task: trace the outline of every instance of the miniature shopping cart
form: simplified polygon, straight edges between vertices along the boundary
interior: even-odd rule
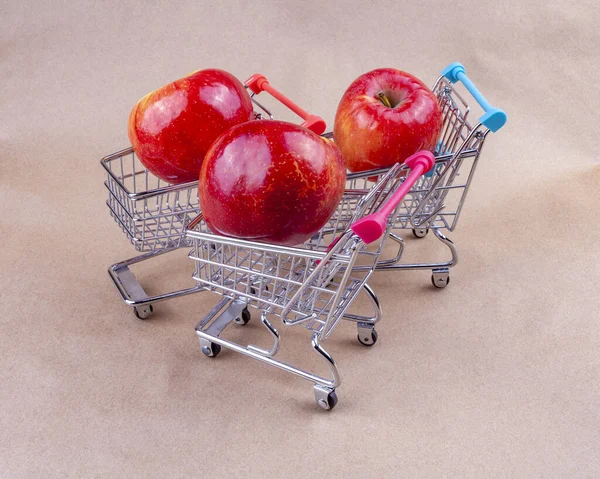
[[[412,229],[413,236],[423,239],[431,229],[437,239],[450,250],[450,259],[444,262],[400,263],[405,242],[396,232],[390,232],[390,238],[398,243],[398,252],[394,258],[380,261],[377,265],[377,270],[404,269],[432,269],[431,281],[436,288],[444,288],[449,282],[449,269],[457,264],[458,260],[457,248],[449,238],[443,234],[443,230],[454,231],[464,204],[480,155],[485,140],[490,131],[497,132],[505,123],[507,118],[505,112],[498,108],[492,107],[467,76],[464,67],[459,63],[453,63],[446,67],[432,89],[442,110],[443,126],[435,151],[436,163],[430,172],[418,180],[398,209],[394,230],[403,230]],[[460,81],[484,110],[484,114],[473,125],[470,121],[470,107],[452,85]]]
[[[396,208],[418,178],[433,166],[435,157],[429,152],[420,152],[409,158],[404,165],[396,165],[387,171],[371,189],[357,188],[360,178],[354,178],[328,223],[306,243],[297,247],[286,247],[223,236],[210,232],[201,214],[189,224],[186,236],[191,242],[190,258],[195,262],[194,278],[202,288],[221,294],[224,298],[195,326],[202,352],[209,357],[216,357],[223,346],[299,376],[313,382],[316,404],[325,409],[332,409],[337,402],[336,388],[341,384],[340,373],[334,360],[322,345],[342,318],[357,322],[359,342],[369,346],[376,342],[377,336],[374,326],[381,316],[379,302],[367,282],[375,268],[389,232],[393,228]],[[275,358],[281,347],[281,336],[271,320],[278,317],[285,326],[297,326],[310,330],[312,348],[326,361],[331,373],[331,378],[321,376]],[[230,323],[246,324],[250,318],[250,307],[259,309],[262,323],[273,341],[269,349],[254,345],[242,345],[220,336]],[[374,310],[372,317],[346,313],[359,292],[364,292]]]
[[[198,292],[203,289],[196,286],[152,296],[147,294],[131,270],[130,266],[176,250],[188,245],[185,235],[185,228],[199,212],[198,187],[197,181],[174,185],[169,184],[156,177],[142,165],[131,147],[102,158],[101,163],[107,174],[105,185],[108,190],[107,205],[113,218],[136,249],[144,254],[115,264],[109,268],[109,273],[126,304],[133,306],[135,315],[140,319],[147,319],[153,312],[152,304],[172,298]],[[303,126],[318,134],[323,133],[326,127],[325,122],[319,117],[308,113],[271,86],[263,75],[255,74],[246,81],[244,85],[250,92],[250,96],[256,108],[254,114],[256,120],[273,119],[271,111],[257,100],[258,93],[267,92],[303,119]]]
[[[398,208],[398,213],[389,237],[399,245],[394,258],[380,259],[376,269],[385,270],[408,269],[432,269],[432,283],[440,289],[449,283],[449,269],[458,263],[457,248],[444,233],[455,229],[467,195],[487,134],[501,128],[506,120],[504,112],[491,106],[465,74],[462,65],[455,63],[445,68],[432,89],[443,111],[443,128],[435,151],[436,162],[432,170],[419,180]],[[152,313],[152,303],[200,291],[197,285],[185,289],[149,297],[129,267],[135,264],[189,245],[185,235],[185,227],[199,211],[196,182],[174,185],[168,185],[156,178],[140,164],[133,151],[129,148],[104,158],[102,163],[107,172],[108,204],[112,215],[136,249],[144,254],[110,266],[109,272],[125,302],[134,307],[135,314],[143,320]],[[425,237],[431,228],[436,238],[450,250],[450,259],[444,262],[402,263],[404,240],[398,233],[402,230],[411,230],[416,237]],[[476,123],[471,123],[470,107],[453,86],[460,80],[486,112]],[[263,88],[305,118],[312,118],[307,113],[262,82]],[[255,94],[261,91],[256,81],[248,86],[252,92],[253,100],[262,113],[255,113],[259,117],[265,114],[272,119],[271,113],[256,101]],[[367,177],[364,173],[348,175],[348,187],[354,182],[360,181],[367,185],[368,179],[382,172],[371,172]]]

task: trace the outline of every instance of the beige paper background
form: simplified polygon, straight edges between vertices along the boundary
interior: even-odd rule
[[[322,2],[318,1],[194,2],[9,2],[2,3],[0,109],[0,301],[0,477],[307,477],[597,477],[600,473],[600,324],[598,282],[600,275],[600,161],[597,145],[600,6],[597,1],[464,2]],[[148,91],[199,68],[220,67],[243,79],[258,70],[309,110],[322,114],[331,125],[339,96],[357,75],[374,67],[393,66],[412,72],[431,85],[442,66],[459,59],[491,102],[506,109],[510,120],[503,130],[489,137],[459,227],[452,236],[462,256],[446,291],[432,290],[427,272],[378,274],[371,280],[385,308],[377,345],[369,349],[356,344],[353,325],[341,325],[327,344],[341,366],[344,382],[339,389],[340,405],[329,414],[315,408],[309,383],[230,352],[211,362],[200,355],[193,326],[218,298],[212,294],[197,295],[157,305],[152,321],[139,322],[122,302],[105,272],[108,266],[135,253],[107,213],[100,157],[127,146],[126,119],[132,104]],[[189,283],[189,261],[182,257],[136,270],[149,292]],[[285,330],[290,359],[313,361],[305,330]],[[246,328],[232,331],[234,338],[257,338],[262,329],[255,319]],[[423,256],[436,250],[431,238],[408,245]]]

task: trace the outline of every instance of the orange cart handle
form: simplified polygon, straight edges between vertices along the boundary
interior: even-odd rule
[[[249,78],[244,84],[253,92],[257,94],[263,91],[268,93],[287,107],[303,119],[305,121],[300,125],[320,135],[326,130],[326,122],[319,116],[310,114],[273,87],[270,84],[264,75],[257,73]]]

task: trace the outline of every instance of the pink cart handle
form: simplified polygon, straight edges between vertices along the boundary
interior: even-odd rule
[[[271,86],[265,76],[257,73],[250,77],[245,83],[248,88],[256,94],[264,91],[268,93],[279,101],[303,119],[305,121],[300,125],[320,135],[326,130],[326,122],[319,116],[310,114],[303,109],[277,90]]]
[[[401,185],[377,212],[366,216],[352,224],[350,228],[367,244],[374,242],[382,236],[386,229],[387,221],[389,217],[420,177],[431,169],[435,161],[434,155],[428,151],[421,151],[406,159],[405,164],[411,168],[411,172]]]

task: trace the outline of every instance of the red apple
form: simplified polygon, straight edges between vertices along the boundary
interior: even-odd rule
[[[344,191],[346,175],[344,162],[338,149],[333,142],[297,125],[280,121],[263,120],[245,123],[231,128],[214,143],[206,156],[200,172],[199,194],[201,209],[206,222],[212,231],[223,235],[282,245],[293,246],[306,241],[322,227],[335,211]]]
[[[205,155],[211,145],[219,135],[234,125],[254,119],[252,102],[242,83],[229,73],[221,70],[208,69],[198,71],[158,89],[143,97],[135,106],[131,112],[128,124],[128,135],[134,150],[145,167],[156,176],[169,183],[180,183],[197,180],[200,168]]]
[[[349,86],[338,105],[334,125],[334,137],[349,170],[355,172],[390,166],[405,159],[420,150],[434,150],[442,127],[442,116],[440,108],[434,95],[419,79],[405,72],[390,68],[372,70],[360,76]]]

